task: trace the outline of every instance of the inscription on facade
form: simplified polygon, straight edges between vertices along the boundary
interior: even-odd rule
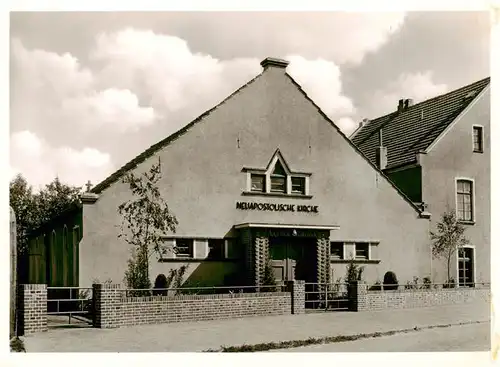
[[[295,212],[318,213],[319,211],[319,206],[307,205],[286,204],[266,203],[244,202],[236,202],[236,209],[245,210],[271,211],[286,212]]]

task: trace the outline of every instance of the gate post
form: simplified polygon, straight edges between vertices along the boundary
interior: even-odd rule
[[[287,282],[287,287],[289,292],[291,292],[291,314],[301,314],[305,313],[305,280],[293,280]]]
[[[367,300],[367,285],[358,281],[349,282],[348,289],[349,307],[349,311],[359,312],[360,311],[367,311],[368,307]]]
[[[121,304],[121,293],[119,284],[92,284],[93,292],[93,297],[94,313],[93,326],[97,328],[112,328],[119,327],[122,317],[121,313],[122,309]]]
[[[42,331],[47,331],[47,288],[46,284],[26,284],[20,286],[21,290],[20,299],[21,306],[19,311],[19,315],[21,322],[21,330],[19,330],[19,334],[23,335],[27,335]]]

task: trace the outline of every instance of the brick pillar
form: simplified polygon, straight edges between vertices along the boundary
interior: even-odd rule
[[[21,323],[21,329],[19,334],[23,335],[27,335],[42,331],[47,331],[47,288],[46,284],[28,284],[20,286],[20,303],[19,316]]]
[[[317,283],[329,283],[330,267],[330,247],[329,232],[321,232],[317,234]]]
[[[348,286],[349,310],[350,311],[358,312],[361,311],[368,311],[367,294],[367,285],[357,281],[351,282]]]
[[[257,233],[255,237],[254,244],[255,251],[254,264],[255,274],[254,272],[255,277],[254,282],[255,280],[255,285],[261,285],[263,280],[266,262],[269,255],[269,238],[267,234],[263,233]]]
[[[122,310],[121,303],[122,293],[120,285],[116,284],[93,284],[93,299],[95,316],[94,317],[93,326],[99,328],[111,328],[118,327],[122,320]]]
[[[291,314],[301,314],[305,313],[305,280],[293,280],[287,282],[287,288],[290,293],[291,291]]]

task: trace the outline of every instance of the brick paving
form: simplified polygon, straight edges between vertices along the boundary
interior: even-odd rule
[[[312,337],[320,337],[378,332],[443,324],[452,324],[490,320],[490,305],[485,302],[476,302],[470,304],[412,309],[352,313],[348,312],[335,312],[295,315],[273,316],[223,320],[135,326],[115,329],[95,329],[91,328],[73,329],[58,329],[32,335],[25,338],[27,352],[191,352],[220,348],[221,344],[225,346],[305,339]]]

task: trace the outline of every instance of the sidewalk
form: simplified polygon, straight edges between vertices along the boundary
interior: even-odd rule
[[[263,317],[254,317],[239,319],[182,323],[149,325],[109,329],[59,329],[33,335],[24,339],[27,352],[192,352],[218,348],[222,345],[230,346],[274,342],[340,335],[380,332],[418,327],[490,320],[490,305],[484,301],[471,304],[403,310],[352,313],[348,312],[335,312]]]

